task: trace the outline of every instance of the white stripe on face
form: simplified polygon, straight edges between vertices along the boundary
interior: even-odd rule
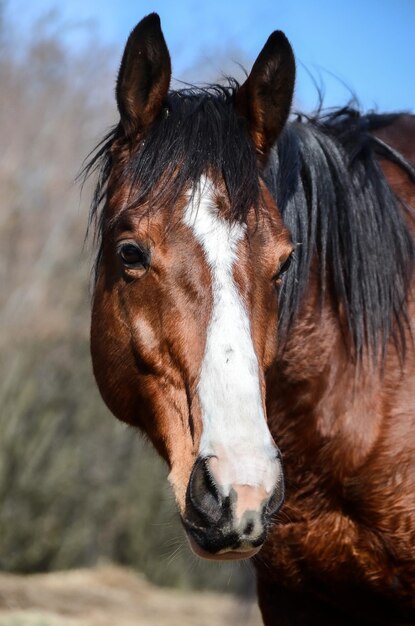
[[[210,179],[203,176],[189,201],[184,213],[184,221],[192,230],[203,250],[211,272],[212,280],[213,307],[207,333],[205,353],[202,361],[198,391],[202,413],[203,429],[199,452],[201,457],[215,456],[215,478],[226,494],[234,483],[263,487],[269,495],[273,490],[277,479],[279,465],[275,463],[276,450],[267,426],[261,395],[258,364],[252,340],[249,317],[233,276],[233,266],[237,259],[237,246],[246,236],[246,225],[228,222],[219,215],[214,202],[214,186]]]

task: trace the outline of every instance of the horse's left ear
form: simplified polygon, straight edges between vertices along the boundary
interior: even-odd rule
[[[281,132],[288,118],[293,95],[295,80],[295,61],[293,51],[287,37],[280,31],[274,31],[270,36],[255,62],[247,79],[235,95],[235,106],[237,111],[248,120],[250,133],[260,158],[265,158]]]
[[[168,92],[171,76],[171,64],[169,52],[160,25],[160,18],[156,13],[152,13],[139,22],[130,35],[125,48],[118,76],[116,88],[116,97],[122,125],[127,136],[142,131],[152,123],[159,114]]]

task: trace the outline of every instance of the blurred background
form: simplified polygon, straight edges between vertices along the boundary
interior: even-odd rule
[[[243,78],[242,66],[248,70],[272,30],[283,29],[293,44],[299,66],[295,107],[309,113],[318,103],[317,87],[321,88],[326,106],[344,105],[355,93],[364,109],[411,110],[415,102],[414,51],[415,3],[411,0],[351,0],[347,2],[288,0],[223,2],[95,0],[1,0],[0,5],[0,126],[1,130],[0,179],[0,570],[18,573],[43,572],[113,562],[144,572],[147,578],[158,585],[246,592],[253,587],[253,576],[247,564],[228,567],[202,563],[190,554],[177,520],[163,465],[138,434],[112,419],[100,399],[92,377],[88,343],[92,244],[84,241],[91,188],[88,182],[82,193],[74,180],[86,155],[117,118],[113,97],[115,78],[125,40],[136,22],[151,11],[159,12],[173,61],[174,79],[202,82],[217,80],[223,73]]]

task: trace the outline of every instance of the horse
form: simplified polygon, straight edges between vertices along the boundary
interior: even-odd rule
[[[165,461],[183,527],[193,551],[203,558],[219,560],[252,559],[256,572],[259,604],[265,626],[405,625],[415,623],[415,356],[412,333],[415,311],[414,294],[415,118],[409,114],[362,114],[353,105],[311,115],[291,114],[295,77],[295,57],[288,39],[280,30],[272,33],[244,81],[171,90],[171,59],[156,13],[139,22],[127,40],[116,84],[116,98],[120,119],[89,157],[84,174],[99,173],[91,208],[91,226],[96,226],[97,248],[91,328],[91,350],[94,374],[103,399],[115,417],[143,431]]]

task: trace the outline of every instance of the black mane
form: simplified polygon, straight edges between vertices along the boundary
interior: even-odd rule
[[[273,194],[294,241],[299,244],[295,252],[296,262],[285,278],[281,294],[280,327],[282,340],[297,316],[308,283],[312,260],[316,253],[318,259],[321,300],[329,293],[336,308],[343,306],[352,350],[359,360],[365,348],[376,358],[384,355],[388,341],[392,337],[400,355],[404,356],[406,331],[408,324],[407,299],[413,273],[415,245],[406,221],[411,211],[390,189],[379,164],[379,157],[399,164],[415,184],[415,169],[399,154],[369,132],[387,126],[400,115],[361,115],[357,110],[346,107],[327,114],[307,118],[299,116],[297,120],[288,125],[273,150],[266,174],[266,181]]]
[[[231,80],[227,87],[190,88],[170,93],[163,113],[146,134],[122,172],[134,192],[131,199],[131,207],[144,203],[153,210],[177,198],[187,185],[197,182],[205,171],[221,172],[229,194],[231,219],[244,221],[251,206],[258,208],[260,201],[260,177],[264,179],[277,201],[278,206],[297,246],[294,262],[285,276],[280,298],[280,334],[283,342],[298,313],[309,279],[312,258],[318,254],[321,298],[330,294],[336,307],[342,306],[345,312],[349,339],[355,355],[360,358],[366,348],[376,357],[384,354],[389,339],[393,338],[400,354],[404,353],[406,328],[408,323],[407,300],[414,265],[414,243],[405,220],[405,207],[388,186],[378,162],[379,157],[395,162],[415,181],[415,170],[403,157],[370,133],[373,129],[388,125],[399,115],[362,115],[350,107],[311,117],[299,116],[287,126],[272,152],[265,172],[261,172],[244,120],[235,114],[232,104],[237,83]],[[83,170],[86,177],[94,170],[99,170],[99,179],[91,206],[90,223],[98,223],[98,236],[101,240],[105,225],[101,207],[105,201],[107,184],[112,165],[111,149],[115,142],[122,142],[122,131],[118,125],[103,140]],[[163,176],[169,185],[157,185]]]

